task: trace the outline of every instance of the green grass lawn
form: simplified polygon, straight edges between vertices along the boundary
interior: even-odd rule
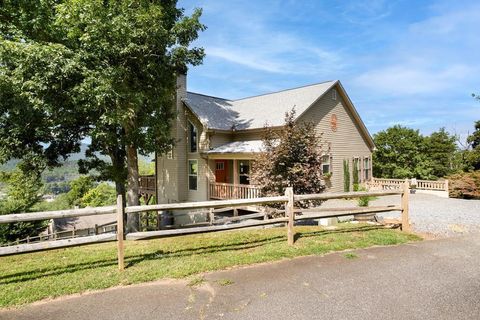
[[[0,258],[0,307],[16,306],[47,298],[111,287],[168,278],[181,278],[203,272],[222,269],[233,266],[257,263],[314,254],[324,254],[328,252],[348,249],[363,248],[375,245],[393,245],[421,239],[414,235],[367,225],[345,225],[336,230],[325,230],[320,227],[295,227],[297,239],[295,245],[291,247],[287,245],[285,228],[246,230],[201,234],[134,242],[126,241],[126,270],[122,272],[117,271],[116,242],[55,250]]]

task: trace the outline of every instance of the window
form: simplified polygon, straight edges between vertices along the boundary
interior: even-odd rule
[[[246,184],[248,185],[250,181],[249,175],[250,167],[250,163],[247,159],[246,161],[240,161],[239,166],[240,175],[239,173],[240,184]]]
[[[173,148],[172,149],[168,151],[166,155],[167,159],[174,159]]]
[[[216,162],[216,170],[224,170],[224,162]]]
[[[189,123],[189,134],[190,152],[192,153],[197,152],[197,130],[195,126],[190,122]]]
[[[330,164],[330,157],[329,155],[326,155],[322,156],[322,174],[327,174],[331,173]]]
[[[365,157],[364,160],[364,177],[366,181],[370,180],[370,161],[369,157]]]
[[[189,160],[188,163],[189,163],[188,167],[189,183],[189,190],[197,190],[198,167],[198,163],[197,160]]]
[[[337,94],[336,90],[332,90],[332,100],[337,100]]]

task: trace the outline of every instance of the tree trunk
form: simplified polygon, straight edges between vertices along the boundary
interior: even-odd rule
[[[109,154],[112,162],[113,172],[115,172],[114,177],[115,187],[117,196],[122,194],[123,203],[124,208],[126,204],[125,201],[125,183],[124,166],[125,158],[123,150],[117,148]],[[124,216],[124,226],[125,224],[125,218]]]
[[[127,206],[134,206],[139,205],[139,181],[138,158],[137,149],[132,145],[126,145],[127,165]],[[127,214],[127,221],[126,226],[127,232],[135,232],[139,231],[140,226],[139,215],[137,212],[132,214]]]

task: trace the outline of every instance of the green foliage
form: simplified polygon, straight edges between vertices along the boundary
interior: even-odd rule
[[[279,130],[268,128],[263,141],[265,152],[258,156],[255,163],[252,174],[252,182],[261,186],[263,194],[267,196],[278,195],[283,195],[286,188],[291,186],[296,194],[321,193],[325,188],[322,175],[322,147],[320,143],[320,138],[316,133],[312,124],[308,123],[299,124],[295,123],[295,111],[293,110],[285,115],[285,126]]]
[[[480,170],[480,120],[475,122],[475,129],[472,134],[468,136],[467,141],[469,145],[470,149],[464,152],[464,158],[467,170]],[[478,100],[478,95],[477,98]]]
[[[80,201],[82,207],[95,207],[113,205],[116,203],[116,189],[107,183],[100,183],[99,185],[92,189],[86,192]]]
[[[359,197],[357,201],[358,206],[363,207],[368,207],[370,202],[371,201],[375,199],[375,197],[369,196],[362,196],[364,197]],[[354,190],[357,191],[367,191],[367,190],[364,186],[360,186],[359,185],[358,190]]]
[[[432,169],[432,175],[436,178],[444,177],[450,174],[455,170],[454,165],[454,161],[455,153],[457,152],[456,137],[448,133],[444,128],[442,128],[438,131],[434,132],[429,136],[425,136],[425,147],[428,159]]]
[[[95,183],[92,177],[88,176],[81,176],[70,183],[70,190],[67,194],[67,201],[70,206],[80,206],[83,198],[85,194],[95,187]]]
[[[358,258],[358,255],[356,253],[350,252],[349,253],[345,253],[345,255],[344,255],[346,259],[354,259]]]
[[[71,209],[72,207],[68,201],[68,197],[66,193],[58,195],[54,200],[49,202],[45,201],[40,202],[34,205],[31,209],[32,212],[55,211],[58,210],[62,210]]]
[[[353,181],[353,191],[358,191],[359,189],[359,174],[358,176],[359,170],[359,160],[357,157],[353,162],[353,171],[352,175]]]
[[[147,161],[143,159],[139,159],[138,163],[139,167],[139,174],[142,175],[154,175],[155,173],[155,162],[153,161]]]
[[[446,176],[456,170],[454,165],[457,148],[455,141],[457,139],[442,128],[438,131],[433,133],[429,136],[423,136],[416,130],[396,125],[384,131],[381,131],[374,135],[374,139],[377,149],[373,154],[374,176],[384,178],[406,178],[435,179]]]
[[[480,119],[479,121],[475,121],[474,128],[475,126],[475,130],[467,139],[467,140],[471,145],[473,149],[480,147]]]
[[[345,192],[349,192],[350,190],[350,172],[349,163],[348,159],[344,159],[343,162],[343,176],[344,190]]]
[[[6,184],[6,191],[7,195],[5,199],[0,200],[0,215],[26,212],[41,199],[41,195],[40,191],[42,187],[42,183],[39,175],[26,174],[22,171],[17,169],[11,172],[0,174],[0,180]],[[38,221],[34,222],[23,222],[0,225],[0,243],[10,242],[30,236],[38,234],[41,228],[45,226],[44,221]]]
[[[79,0],[41,0],[23,1],[5,0],[0,7],[0,124],[0,164],[12,159],[22,159],[25,169],[41,172],[44,168],[56,166],[70,154],[80,150],[81,141],[88,136],[92,140],[86,153],[87,159],[79,162],[82,173],[96,169],[101,179],[114,181],[122,193],[127,175],[127,159],[155,151],[162,153],[171,147],[170,126],[175,116],[174,93],[176,86],[176,75],[186,72],[187,66],[200,64],[204,56],[203,49],[189,46],[205,28],[199,21],[201,10],[197,9],[191,16],[185,16],[182,9],[176,8],[176,1],[157,1],[143,0],[121,1]],[[104,160],[105,155],[111,158],[110,163]],[[126,149],[134,150],[127,155]]]

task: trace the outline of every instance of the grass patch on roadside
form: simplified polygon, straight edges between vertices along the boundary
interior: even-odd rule
[[[354,253],[350,252],[348,253],[347,253],[344,255],[346,259],[354,259],[358,258],[358,255]]]
[[[17,306],[43,299],[115,286],[132,284],[167,278],[184,278],[208,271],[224,269],[229,267],[315,254],[319,255],[334,251],[367,247],[377,245],[391,245],[420,240],[418,236],[370,225],[346,225],[334,230],[325,230],[320,227],[295,227],[297,241],[294,246],[288,246],[285,228],[245,230],[201,234],[134,242],[127,240],[125,252],[127,269],[122,273],[117,271],[116,243],[99,244],[5,257],[0,257],[0,307]],[[201,279],[197,276],[191,279]]]

